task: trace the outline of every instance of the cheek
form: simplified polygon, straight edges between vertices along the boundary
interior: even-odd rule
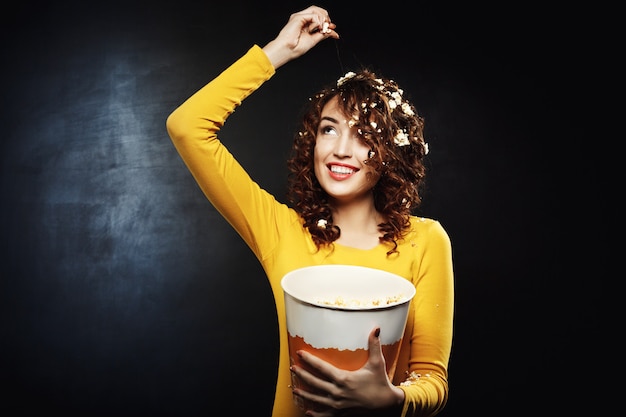
[[[314,163],[319,164],[317,163],[323,164],[329,157],[333,155],[334,149],[334,142],[331,140],[319,140],[315,143],[313,151]]]
[[[371,149],[367,148],[367,149],[359,147],[359,149],[357,149],[355,153],[355,157],[360,161],[362,162],[368,160],[369,158],[369,150]]]
[[[361,143],[356,147],[355,148],[355,156],[359,161],[363,162],[369,159],[369,153],[371,149],[370,147],[362,143]]]

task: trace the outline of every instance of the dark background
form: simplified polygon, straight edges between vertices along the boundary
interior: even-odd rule
[[[291,14],[308,6],[309,2],[192,1],[130,2],[18,3],[2,28],[0,287],[0,407],[10,415],[121,416],[200,416],[231,408],[236,415],[270,416],[276,372],[277,344],[276,318],[270,289],[253,255],[205,199],[168,139],[164,120],[175,107],[255,44],[263,45],[275,36]],[[328,8],[342,39],[324,42],[299,60],[289,63],[231,116],[221,136],[256,180],[283,200],[286,156],[300,106],[318,87],[363,64],[397,80],[425,118],[430,149],[428,186],[420,214],[439,219],[452,237],[456,274],[456,322],[450,370],[450,401],[442,416],[484,415],[562,415],[564,411],[600,410],[603,401],[589,393],[595,377],[611,362],[593,348],[600,343],[598,306],[603,297],[600,282],[609,255],[598,249],[608,236],[598,215],[606,209],[598,197],[593,145],[587,125],[593,107],[588,69],[596,54],[586,24],[591,10],[553,10],[544,4],[429,1],[328,2],[317,3]]]

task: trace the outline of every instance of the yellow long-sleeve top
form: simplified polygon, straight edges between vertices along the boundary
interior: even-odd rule
[[[259,260],[269,280],[276,305],[280,339],[279,366],[272,417],[292,417],[304,415],[294,403],[291,390],[284,295],[279,281],[288,271],[307,266],[325,264],[350,264],[385,270],[404,277],[416,286],[416,294],[411,303],[404,337],[393,382],[405,391],[405,399],[402,416],[430,416],[442,410],[448,398],[448,365],[451,348],[453,323],[453,275],[451,243],[448,235],[439,222],[431,219],[412,217],[410,233],[398,243],[399,255],[387,256],[388,246],[382,243],[367,251],[334,243],[334,249],[317,250],[299,215],[291,208],[279,202],[253,180],[218,139],[217,135],[227,118],[243,100],[274,75],[275,69],[261,48],[255,44],[236,62],[188,99],[169,116],[166,125],[174,145],[207,198],[241,236]]]

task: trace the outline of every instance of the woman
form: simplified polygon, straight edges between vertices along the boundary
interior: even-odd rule
[[[450,239],[438,221],[412,216],[412,211],[421,201],[419,191],[424,179],[423,159],[428,149],[423,137],[423,121],[395,83],[365,70],[344,75],[336,84],[312,97],[295,140],[289,160],[289,206],[279,202],[252,180],[217,138],[218,131],[235,108],[274,74],[279,67],[302,55],[324,39],[340,37],[326,10],[313,6],[292,15],[275,39],[262,48],[255,44],[236,62],[188,99],[168,117],[167,128],[173,143],[206,196],[242,237],[263,266],[273,291],[278,315],[280,340],[279,365],[273,416],[330,416],[339,415],[432,416],[443,410],[448,397],[448,364],[451,347],[453,314],[453,271]],[[301,367],[290,365],[281,278],[288,272],[301,267],[322,264],[350,264],[386,270],[409,279],[416,286],[394,378],[388,378],[378,336],[381,329],[373,329],[369,335],[369,359],[363,367],[355,371],[341,370],[307,352],[300,352],[301,360],[316,371],[316,376]],[[291,386],[292,375],[316,389],[315,393]],[[304,402],[315,405],[307,410],[298,407]]]

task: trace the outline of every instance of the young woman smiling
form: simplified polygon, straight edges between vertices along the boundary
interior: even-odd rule
[[[254,45],[239,59],[189,98],[168,117],[167,128],[174,145],[207,198],[229,222],[251,249],[263,267],[273,291],[279,326],[280,348],[273,416],[433,416],[443,409],[448,398],[448,364],[451,350],[454,300],[452,251],[449,236],[437,220],[416,216],[414,212],[421,202],[420,192],[425,178],[424,159],[429,150],[423,136],[424,121],[395,82],[365,69],[348,73],[313,96],[307,104],[287,162],[289,170],[288,203],[281,203],[253,180],[218,139],[218,133],[228,116],[283,65],[301,56],[323,40],[340,38],[326,9],[312,6],[291,16],[276,38],[263,47]],[[326,264],[356,265],[388,271],[408,279],[417,289],[412,300],[395,374],[391,378],[387,375],[379,336],[385,329],[373,328],[368,336],[369,359],[362,368],[352,371],[342,370],[305,351],[298,352],[301,360],[317,372],[313,373],[290,362],[283,293],[280,283],[286,273],[302,267]],[[293,376],[316,388],[314,392],[292,387]],[[300,399],[314,405],[303,410]]]

